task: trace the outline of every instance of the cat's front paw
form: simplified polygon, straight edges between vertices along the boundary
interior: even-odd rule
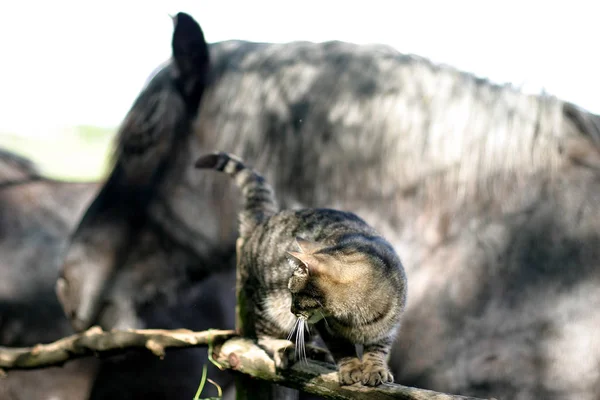
[[[362,375],[361,380],[362,384],[369,386],[377,386],[383,383],[393,383],[394,379],[392,374],[387,365],[376,362],[368,361],[364,361],[362,367]]]
[[[290,364],[293,363],[295,354],[293,350],[293,345],[289,340],[277,339],[266,336],[263,336],[258,338],[258,344],[274,362],[277,369],[287,369]]]
[[[338,366],[339,372],[340,385],[351,385],[358,382],[361,382],[363,375],[362,369],[362,365],[359,359],[355,358],[351,358],[344,361],[340,362]]]

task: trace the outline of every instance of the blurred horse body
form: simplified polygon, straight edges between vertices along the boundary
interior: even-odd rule
[[[54,292],[54,284],[70,234],[100,186],[98,183],[76,183],[56,181],[42,177],[30,161],[8,151],[0,149],[0,346],[29,346],[52,341],[73,333]],[[93,359],[75,361],[62,368],[51,368],[44,370],[10,372],[6,378],[0,380],[0,399],[36,399],[43,393],[61,399],[82,399],[81,394],[89,392],[97,365]]]

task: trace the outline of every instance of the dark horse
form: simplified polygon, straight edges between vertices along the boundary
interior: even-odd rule
[[[194,320],[211,312],[209,308],[189,307],[179,293],[221,273],[230,274],[210,295],[232,305],[237,198],[227,178],[200,172],[191,167],[198,155],[215,150],[233,152],[264,173],[275,188],[284,207],[332,207],[353,211],[373,225],[393,243],[406,265],[409,287],[406,316],[390,362],[399,383],[459,394],[514,399],[593,399],[600,390],[600,335],[595,334],[600,321],[600,117],[548,95],[529,95],[417,57],[404,55],[386,46],[362,46],[341,42],[272,44],[231,41],[207,45],[198,24],[185,14],[177,14],[173,40],[173,57],[148,82],[122,123],[116,144],[113,170],[78,225],[71,239],[57,287],[62,303],[74,327],[82,330],[97,322],[106,328],[179,325],[197,329]],[[139,251],[148,230],[158,239],[153,263],[137,263],[145,253]],[[171,306],[167,320],[187,310],[191,313],[171,324],[148,319],[149,311]],[[228,328],[232,321],[214,319],[214,328]],[[194,394],[173,389],[173,396]]]

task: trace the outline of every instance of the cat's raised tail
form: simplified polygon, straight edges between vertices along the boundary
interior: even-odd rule
[[[272,188],[261,175],[251,168],[246,166],[242,160],[234,155],[223,152],[214,152],[200,157],[195,163],[195,167],[199,169],[212,169],[226,173],[233,178],[236,184],[241,190],[243,194],[243,209],[240,215],[240,233],[242,237],[246,237],[256,226],[267,218],[277,213],[279,208]]]

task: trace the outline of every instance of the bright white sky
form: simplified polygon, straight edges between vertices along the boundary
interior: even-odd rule
[[[574,102],[600,114],[600,94],[597,8],[592,1],[551,2],[547,1],[466,1],[450,0],[428,1],[370,0],[366,1],[308,0],[293,2],[267,0],[239,1],[221,0],[122,1],[108,0],[96,2],[56,0],[50,1],[5,0],[0,3],[0,131],[24,133],[49,134],[62,126],[75,124],[118,125],[150,73],[169,56],[172,24],[168,14],[183,11],[190,13],[199,21],[209,42],[231,39],[278,42],[297,40],[321,41],[335,39],[361,43],[376,42],[390,44],[402,52],[416,54],[489,78],[499,83],[512,82],[530,92],[544,89],[560,98]]]

